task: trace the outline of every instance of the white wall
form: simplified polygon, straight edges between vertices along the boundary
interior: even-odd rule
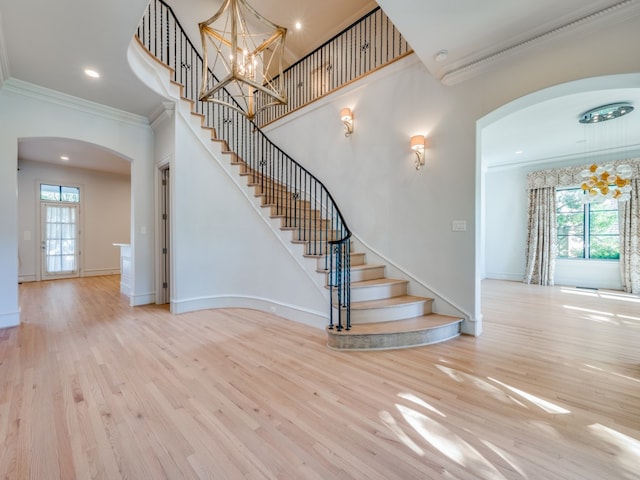
[[[326,327],[329,310],[328,290],[324,288],[324,277],[317,273],[315,261],[303,258],[303,246],[290,243],[290,234],[280,231],[280,220],[269,218],[268,211],[259,207],[252,188],[246,186],[246,178],[238,175],[237,167],[230,164],[230,157],[221,154],[221,143],[211,141],[210,132],[200,129],[200,119],[190,114],[187,103],[178,101],[175,110],[166,105],[166,111],[152,124],[156,134],[156,168],[168,160],[170,169],[171,212],[171,312],[176,313],[208,308],[237,307],[253,308],[269,312],[320,328]],[[128,55],[133,69],[145,83],[162,95],[177,102],[178,88],[170,84],[168,73],[141,51],[137,44],[132,44]]]
[[[350,229],[363,245],[395,265],[408,276],[418,279],[410,285],[410,293],[436,296],[436,310],[451,314],[451,306],[459,313],[473,318],[473,175],[458,175],[452,186],[442,181],[450,176],[452,165],[474,157],[473,144],[453,140],[463,136],[467,125],[455,119],[457,100],[452,90],[442,85],[430,76],[416,57],[412,55],[270,126],[264,129],[273,141],[325,183],[336,201]],[[418,172],[414,166],[415,154],[409,149],[409,138],[415,134],[425,134],[429,140],[425,166]],[[345,139],[339,116],[341,107],[350,107],[354,113],[354,134]],[[467,232],[452,232],[452,220],[466,220]]]
[[[485,271],[482,277],[507,280],[522,281],[524,277],[527,234],[527,173],[529,169],[516,169],[492,171],[486,174],[485,183],[486,204],[485,217],[486,247],[485,254]]]
[[[131,182],[128,176],[29,161],[19,160],[18,185],[18,225],[19,281],[31,281],[40,279],[40,240],[41,230],[39,188],[40,183],[79,186],[81,190],[81,203],[80,208],[82,233],[80,247],[81,251],[80,276],[101,275],[119,273],[120,269],[119,249],[113,243],[130,243]]]
[[[538,47],[523,50],[518,57],[508,56],[496,61],[491,70],[454,86],[443,86],[412,56],[377,74],[370,75],[353,87],[345,89],[268,127],[267,131],[280,146],[320,178],[333,194],[353,231],[367,243],[457,306],[474,321],[481,320],[479,283],[482,267],[480,232],[477,220],[481,219],[481,172],[476,130],[479,121],[501,106],[529,93],[576,79],[608,74],[640,71],[640,57],[634,53],[640,37],[636,19],[630,18],[594,34],[590,32],[548,39]],[[413,170],[408,138],[415,133],[425,133],[430,141],[425,168],[419,172]],[[348,140],[342,136],[339,109],[351,106],[355,116],[355,133]],[[452,220],[467,220],[467,232],[451,232]],[[464,331],[479,333],[481,326],[467,324]]]
[[[313,271],[315,282],[299,264],[303,260],[301,248],[294,256],[290,252],[291,245],[288,238],[283,242],[280,236],[279,220],[265,220],[260,214],[267,211],[255,206],[256,200],[251,189],[239,187],[234,181],[246,182],[234,173],[232,177],[195,137],[192,131],[179,116],[176,127],[176,146],[175,161],[172,167],[172,239],[173,271],[172,311],[178,313],[195,309],[230,306],[246,306],[268,311],[322,328],[326,325],[329,308],[328,296],[319,285],[323,278]],[[230,163],[229,157],[222,157],[220,161]],[[306,261],[315,268],[313,260]]]
[[[131,231],[131,240],[134,251],[134,279],[132,304],[149,303],[154,300],[153,185],[153,133],[145,119],[10,79],[0,91],[0,205],[0,290],[0,326],[16,325],[19,321],[18,291],[17,287],[18,273],[17,169],[17,146],[19,138],[40,137],[69,138],[88,142],[113,151],[132,162],[131,182],[132,186]]]

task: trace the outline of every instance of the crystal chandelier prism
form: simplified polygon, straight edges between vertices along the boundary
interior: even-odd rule
[[[203,51],[203,69],[199,100],[223,104],[240,112],[252,120],[259,111],[274,105],[287,104],[282,83],[282,66],[286,33],[286,28],[275,25],[260,14],[244,0],[224,0],[223,4],[213,16],[199,24]],[[261,96],[260,107],[256,105],[256,95]]]

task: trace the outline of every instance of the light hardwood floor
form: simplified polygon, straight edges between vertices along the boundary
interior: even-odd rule
[[[129,307],[119,293],[118,276],[24,284],[19,288],[23,325],[0,331],[0,479],[188,479],[192,478],[249,479],[275,478],[282,479],[640,479],[640,300],[637,296],[494,281],[483,283],[484,334],[480,338],[463,337],[433,346],[382,352],[337,352],[325,348],[326,333],[263,313],[236,309],[172,315],[162,306]]]

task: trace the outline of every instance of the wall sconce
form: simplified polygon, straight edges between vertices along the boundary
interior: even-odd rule
[[[343,108],[340,113],[341,119],[345,126],[345,137],[349,137],[353,132],[353,114],[350,108]]]
[[[426,141],[424,135],[416,135],[411,137],[410,142],[411,149],[415,152],[416,156],[415,167],[416,165],[416,170],[420,170],[420,169],[425,163],[424,152],[426,145]]]

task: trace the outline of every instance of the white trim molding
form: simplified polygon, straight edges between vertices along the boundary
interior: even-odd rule
[[[132,293],[129,298],[130,298],[130,306],[139,306],[144,305],[155,304],[155,292],[150,292],[146,293],[142,293],[140,294],[136,293]]]
[[[292,321],[320,329],[324,329],[328,324],[329,320],[327,314],[259,297],[234,295],[225,295],[221,296],[215,296],[194,298],[177,301],[171,299],[171,312],[175,314],[180,314],[189,312],[209,309],[230,308],[242,308],[256,310],[279,316]]]
[[[483,57],[474,60],[468,57],[453,65],[453,68],[446,72],[440,79],[443,84],[449,86],[457,84],[474,77],[492,68],[496,62],[521,54],[524,49],[540,46],[545,42],[560,36],[579,31],[594,26],[601,27],[603,23],[614,22],[625,16],[637,15],[640,10],[640,4],[635,0],[624,0],[615,4],[547,31]]]
[[[33,84],[14,78],[9,78],[3,86],[6,90],[16,94],[32,98],[36,100],[58,105],[105,118],[111,120],[138,126],[149,126],[149,120],[145,117],[120,110],[93,102]]]
[[[4,313],[0,313],[0,329],[8,328],[18,326],[20,325],[20,310],[14,312]]]

